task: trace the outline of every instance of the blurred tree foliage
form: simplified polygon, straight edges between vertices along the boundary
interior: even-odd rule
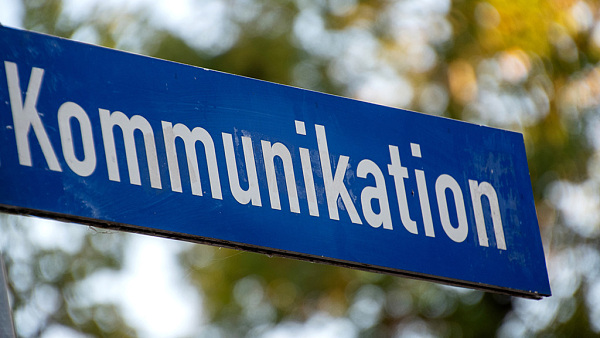
[[[419,335],[459,337],[544,335],[583,336],[600,334],[600,242],[600,170],[598,158],[600,117],[600,4],[589,0],[482,1],[468,0],[412,1],[372,0],[254,0],[190,1],[192,8],[180,23],[169,23],[168,14],[145,7],[96,2],[84,10],[73,1],[23,1],[23,26],[33,30],[231,73],[524,132],[532,180],[551,278],[554,296],[538,302],[352,270],[197,245],[183,252],[180,260],[203,299],[212,333],[221,333],[223,337],[267,334],[275,329],[320,318],[341,320],[352,335],[369,336]],[[8,266],[11,271],[29,270],[31,285],[12,285],[17,312],[31,306],[33,292],[41,287],[51,288],[59,300],[53,312],[36,331],[22,334],[34,337],[56,323],[93,335],[135,335],[112,306],[96,304],[75,307],[71,287],[97,269],[119,269],[123,242],[116,233],[108,250],[92,244],[95,236],[88,233],[76,252],[36,250],[24,261],[8,252]],[[57,260],[62,267],[48,278],[42,265]],[[7,217],[2,221],[24,239],[27,235]],[[109,326],[105,318],[115,318]]]

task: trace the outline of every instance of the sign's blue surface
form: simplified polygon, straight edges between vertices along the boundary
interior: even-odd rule
[[[19,30],[0,27],[0,204],[4,210],[52,217],[234,247],[426,279],[537,298],[551,294],[521,134],[376,105],[131,54]]]

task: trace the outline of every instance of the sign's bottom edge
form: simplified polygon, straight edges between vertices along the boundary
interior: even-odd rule
[[[288,251],[217,239],[182,233],[177,233],[165,230],[101,220],[46,211],[12,206],[0,204],[0,212],[12,214],[34,216],[72,223],[78,223],[89,226],[118,231],[128,232],[208,245],[228,248],[262,254],[269,256],[275,256],[354,269],[370,272],[378,273],[453,286],[464,287],[487,292],[538,300],[552,295],[542,293],[525,291],[460,280],[377,266],[371,266],[366,264]]]

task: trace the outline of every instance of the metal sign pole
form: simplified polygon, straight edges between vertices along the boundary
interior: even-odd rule
[[[6,271],[3,256],[0,252],[0,288],[3,288],[0,291],[0,338],[16,338],[12,317],[12,312],[11,307],[9,303],[8,292],[8,285],[6,275]]]

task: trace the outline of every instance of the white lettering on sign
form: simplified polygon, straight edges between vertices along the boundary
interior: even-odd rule
[[[206,168],[212,199],[224,200],[218,166],[225,164],[232,198],[241,204],[262,207],[258,170],[263,168],[271,208],[277,210],[285,209],[297,214],[308,211],[309,216],[320,217],[319,202],[325,203],[330,219],[340,221],[340,211],[346,213],[352,223],[361,225],[364,219],[371,228],[394,229],[386,176],[378,164],[368,158],[358,161],[355,177],[375,183],[364,187],[356,196],[350,184],[350,156],[331,156],[325,126],[314,124],[316,149],[298,147],[303,184],[299,193],[294,167],[295,149],[282,143],[263,140],[256,142],[246,133],[238,138],[227,132],[221,132],[223,149],[216,147],[213,137],[208,131],[199,126],[190,127],[180,123],[161,121],[162,132],[171,190],[180,194],[184,191],[176,146],[177,138],[183,142],[189,177],[189,188],[193,196],[204,196],[200,173],[200,163]],[[466,202],[471,202],[479,246],[489,247],[484,208],[488,206],[497,249],[507,250],[499,199],[496,191],[490,183],[469,179],[465,192],[456,179],[448,174],[441,174],[435,180],[435,195],[441,228],[449,239],[460,244],[468,238],[469,228]],[[135,134],[141,132],[150,184],[153,189],[163,189],[161,180],[155,133],[152,126],[142,115],[129,116],[122,112],[98,108],[99,126],[104,147],[108,180],[121,183],[118,159],[124,154],[117,154],[116,137],[122,135],[129,182],[134,185],[142,185]],[[19,164],[32,167],[30,135],[32,129],[50,171],[63,172],[58,158],[36,106],[40,93],[44,69],[32,68],[24,102],[16,63],[4,61]],[[388,145],[390,157],[386,173],[391,176],[399,213],[402,226],[409,234],[420,234],[419,222],[426,237],[436,237],[425,170],[415,168],[413,176],[402,163],[398,145]],[[64,161],[74,174],[84,177],[93,175],[97,168],[97,158],[93,135],[93,126],[87,112],[75,102],[62,103],[57,112],[58,127]],[[421,216],[411,215],[406,182],[416,183]],[[324,198],[318,199],[314,171],[321,173]],[[421,159],[424,154],[418,143],[409,143],[412,158]],[[307,136],[308,132],[304,122],[295,120],[296,135]],[[200,142],[204,150],[204,159],[198,159],[196,147]],[[256,158],[254,149],[259,144],[263,158]],[[73,123],[77,123],[81,136],[74,137]],[[226,163],[219,163],[217,154],[222,151]],[[318,155],[318,163],[311,162],[311,153]],[[282,207],[281,196],[287,196],[287,204]],[[470,200],[465,200],[464,192],[470,194]],[[76,149],[83,149],[82,153],[76,154]],[[115,127],[120,129],[121,133],[115,133]],[[277,169],[280,162],[283,172]],[[482,203],[485,196],[487,203]]]
[[[214,143],[212,138],[206,130],[200,127],[196,127],[191,132],[188,127],[182,124],[176,124],[174,128],[170,122],[162,121],[162,126],[170,176],[171,187],[174,192],[182,192],[180,173],[175,145],[175,141],[178,136],[184,142],[192,193],[193,195],[202,196],[202,190],[199,171],[198,161],[196,153],[196,142],[200,141],[203,145],[206,156],[206,165],[208,169],[212,197],[216,199],[222,199],[221,185],[218,173],[218,168]]]
[[[10,62],[5,62],[5,67],[11,107],[15,130],[17,147],[20,164],[26,166],[32,166],[32,162],[29,141],[29,132],[32,127],[40,145],[44,156],[50,169],[54,171],[62,171],[47,134],[44,128],[39,114],[36,108],[38,98],[41,86],[44,70],[39,68],[33,68],[31,74],[24,104],[22,99],[20,83],[18,75],[17,64]]]
[[[61,143],[65,160],[70,169],[80,176],[85,177],[90,175],[94,172],[96,165],[96,156],[93,138],[91,123],[87,114],[80,106],[72,102],[66,102],[58,109],[58,122],[61,139]],[[79,160],[76,155],[70,120],[74,118],[78,121],[80,128],[84,154],[83,160]]]

